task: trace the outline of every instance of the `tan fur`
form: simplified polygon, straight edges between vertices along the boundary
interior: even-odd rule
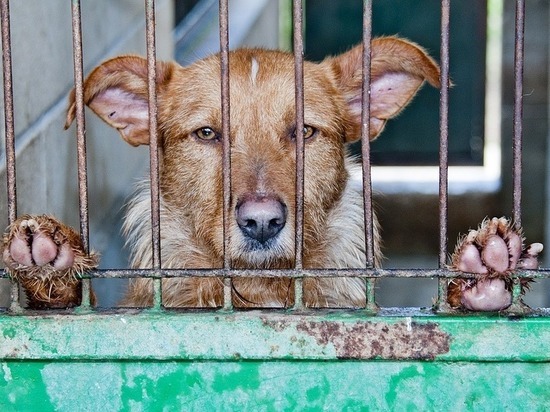
[[[221,268],[223,263],[221,139],[209,141],[200,138],[197,132],[206,126],[219,135],[221,131],[220,58],[214,55],[186,67],[160,62],[157,67],[158,117],[161,159],[161,229],[162,267],[167,268]],[[230,53],[231,209],[233,214],[241,200],[260,195],[276,199],[286,206],[287,217],[285,225],[270,248],[251,250],[234,216],[230,216],[227,251],[232,268],[294,268],[295,176],[295,129],[294,58],[290,53],[257,49],[241,49]],[[305,268],[364,268],[365,264],[362,193],[359,186],[350,180],[350,173],[360,167],[346,155],[346,144],[359,139],[361,129],[362,45],[319,64],[304,61],[304,122],[316,133],[305,142],[304,245],[303,264]],[[85,83],[84,102],[132,145],[149,144],[146,60],[135,56],[121,56],[103,63],[90,74]],[[386,123],[406,106],[426,80],[434,86],[439,86],[439,68],[418,45],[391,36],[374,40],[372,46],[371,139],[376,138]],[[304,303],[311,307],[361,307],[365,301],[365,282],[354,278],[306,279],[304,283]],[[151,268],[150,227],[150,208],[148,188],[144,183],[128,206],[124,228],[132,253],[132,267]],[[288,279],[234,278],[233,304],[246,307],[283,307],[294,301],[292,282]],[[221,306],[223,294],[221,279],[212,278],[163,279],[163,303],[171,307]],[[132,280],[124,305],[145,306],[152,304],[151,280]],[[375,221],[375,252],[377,266],[381,258],[379,229]],[[70,125],[75,115],[74,92],[70,101],[66,125]]]

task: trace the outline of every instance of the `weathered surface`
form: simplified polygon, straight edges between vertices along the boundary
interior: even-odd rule
[[[343,323],[323,321],[319,322],[303,322],[297,325],[298,330],[314,337],[320,345],[332,344],[335,348],[337,357],[345,359],[415,359],[432,360],[437,356],[448,352],[450,336],[439,329],[438,325],[434,323],[419,324],[410,320],[406,322],[400,322],[393,324],[359,322],[350,325]]]
[[[36,410],[44,411],[103,410],[250,410],[388,410],[500,410],[503,405],[512,410],[546,410],[550,408],[548,381],[550,374],[550,317],[512,319],[499,317],[441,317],[422,314],[368,317],[361,311],[349,312],[301,314],[273,312],[201,313],[147,312],[140,313],[47,315],[37,316],[0,316],[0,411]]]
[[[495,316],[491,317],[385,316],[368,317],[362,312],[348,312],[300,314],[252,311],[231,313],[213,312],[192,312],[188,313],[158,312],[103,314],[24,316],[0,316],[0,359],[35,360],[79,360],[83,361],[136,360],[285,360],[289,359],[314,360],[361,359],[460,361],[550,361],[550,317],[512,319]]]
[[[547,378],[550,374],[550,363],[483,363],[411,362],[407,361],[369,362],[350,361],[340,362],[283,361],[271,362],[144,362],[3,362],[0,366],[0,408],[3,412],[16,411],[202,411],[238,411],[249,410],[272,411],[357,411],[362,410],[385,411],[457,411],[468,410],[483,411],[506,410],[542,411],[550,409],[550,395]]]

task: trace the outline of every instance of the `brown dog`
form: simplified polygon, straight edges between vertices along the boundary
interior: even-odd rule
[[[228,252],[232,268],[292,268],[294,263],[295,181],[295,135],[294,59],[289,53],[244,48],[230,53],[231,135],[231,219]],[[214,55],[186,67],[170,62],[157,63],[158,117],[161,159],[161,229],[162,263],[164,268],[220,268],[223,263],[220,70],[219,56]],[[360,268],[365,266],[362,191],[350,183],[350,172],[360,167],[346,155],[346,144],[357,140],[361,134],[362,45],[318,64],[305,62],[304,135],[305,139],[304,268]],[[42,216],[23,216],[5,237],[4,259],[9,270],[27,289],[31,306],[70,306],[78,303],[78,281],[72,281],[74,272],[95,266],[95,257],[83,255],[76,233],[51,218]],[[90,74],[85,83],[84,102],[133,146],[149,144],[147,93],[147,63],[142,57],[122,56],[103,63]],[[372,43],[372,70],[370,126],[372,140],[380,134],[387,120],[397,115],[410,101],[424,82],[439,87],[438,65],[416,44],[394,37],[375,39]],[[361,307],[365,300],[364,282],[354,278],[305,278],[304,283],[304,303],[311,307]],[[179,278],[163,280],[163,303],[171,307],[215,307],[222,305],[223,287],[219,278]],[[241,278],[234,280],[233,304],[243,307],[286,307],[294,301],[290,279]],[[150,225],[150,204],[148,186],[144,185],[130,203],[125,222],[125,233],[132,250],[132,267],[151,268]],[[140,279],[131,282],[124,306],[147,306],[152,304],[152,280]],[[75,106],[72,94],[67,117],[67,128],[74,119]],[[379,237],[375,222],[375,250],[377,265],[380,259]],[[58,284],[51,279],[65,279]]]

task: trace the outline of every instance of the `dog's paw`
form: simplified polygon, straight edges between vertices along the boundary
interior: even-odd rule
[[[543,244],[535,243],[525,247],[521,230],[514,227],[511,221],[505,218],[492,218],[484,221],[477,230],[470,230],[468,234],[460,239],[451,258],[451,269],[467,273],[472,273],[477,275],[475,279],[456,278],[450,281],[448,288],[448,302],[453,308],[477,311],[500,311],[510,306],[512,302],[512,281],[510,274],[516,270],[538,269],[538,255],[543,251]],[[522,292],[528,285],[528,280],[521,280]]]
[[[82,273],[97,266],[97,256],[93,253],[89,255],[84,251],[79,235],[71,228],[46,215],[33,216],[25,215],[15,221],[7,230],[3,238],[3,260],[7,271],[11,277],[22,285],[29,299],[29,307],[62,307],[73,306],[79,303],[80,297],[78,274]]]

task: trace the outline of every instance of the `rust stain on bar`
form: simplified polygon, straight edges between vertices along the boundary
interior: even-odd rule
[[[368,278],[416,278],[420,279],[433,278],[453,278],[457,277],[457,272],[445,269],[307,269],[300,271],[293,269],[233,269],[229,270],[221,269],[163,269],[159,270],[141,269],[101,269],[82,276],[85,278],[89,277],[100,278],[136,278],[140,277],[151,278],[204,277],[212,277],[235,278],[243,277],[298,278],[315,278],[353,277]],[[550,277],[550,269],[523,271],[514,276],[518,278],[541,279]],[[476,274],[459,273],[461,278],[475,278]],[[8,276],[6,272],[0,270],[0,278]]]
[[[80,4],[80,0],[73,0],[71,5],[72,17],[72,31],[75,97],[76,113],[77,154],[78,164],[78,178],[79,194],[80,216],[80,227],[82,242],[87,253],[89,250],[89,232],[88,209],[88,192],[86,146],[86,132],[84,112],[83,93],[83,65]]]
[[[230,260],[227,252],[229,239],[229,234],[231,210],[231,152],[230,129],[230,94],[229,63],[229,41],[228,0],[219,0],[219,32],[220,40],[221,100],[222,122],[222,137],[223,203],[223,265],[225,270],[230,270]],[[226,277],[224,280],[224,310],[232,310],[232,305],[231,293],[232,287],[232,279]]]
[[[2,45],[3,79],[4,95],[5,131],[5,141],[6,159],[7,181],[8,221],[11,225],[16,219],[17,215],[16,172],[15,139],[14,124],[13,95],[11,44],[9,0],[3,0],[0,2]]]
[[[161,266],[160,231],[160,198],[159,175],[159,152],[158,148],[159,144],[157,122],[157,115],[158,111],[157,104],[156,71],[156,52],[155,29],[155,4],[154,0],[145,0],[146,34],[147,62],[148,76],[147,80],[148,86],[148,106],[149,124],[150,144],[149,148],[150,158],[151,217],[152,255],[152,262],[153,270],[159,270]],[[162,296],[161,281],[155,278],[154,289],[154,308],[160,308],[162,304]]]
[[[513,143],[513,211],[512,213],[514,222],[517,227],[521,227],[521,197],[522,161],[523,116],[523,79],[524,57],[524,33],[525,11],[525,0],[516,0],[515,42],[514,69],[514,79],[515,83],[514,94],[514,120]]]
[[[440,109],[440,141],[439,156],[440,160],[439,169],[439,213],[440,235],[439,266],[443,268],[446,264],[447,255],[448,201],[448,117],[449,95],[449,33],[450,11],[450,0],[443,0],[441,8],[441,74]]]
[[[293,44],[295,63],[295,102],[296,124],[296,206],[295,239],[295,269],[300,271],[303,267],[303,242],[304,208],[304,138],[303,134],[304,126],[304,88],[303,65],[304,50],[303,47],[303,9],[301,0],[293,0]],[[295,300],[294,309],[299,309],[303,306],[302,298],[303,292],[301,279],[296,279],[295,284]]]
[[[229,258],[226,252],[229,240],[228,238],[230,223],[231,193],[231,153],[230,130],[230,106],[229,59],[229,49],[228,4],[228,0],[220,0],[219,5],[219,33],[220,39],[221,87],[222,132],[223,154],[222,162],[223,176],[223,219],[224,237],[223,242],[224,268],[229,269],[230,265]]]
[[[16,171],[15,139],[14,122],[13,93],[11,44],[9,0],[1,0],[0,5],[1,30],[2,38],[2,51],[3,73],[5,126],[6,173],[7,179],[8,221],[11,225],[16,219],[17,215]],[[12,281],[10,295],[11,302],[10,307],[10,311],[15,312],[21,312],[19,296],[19,286],[16,282]]]
[[[368,268],[374,267],[374,247],[373,224],[372,193],[371,171],[370,148],[370,116],[371,52],[372,26],[372,1],[366,0],[364,4],[363,23],[363,68],[362,113],[361,121],[362,123],[361,135],[362,155],[363,181],[363,191],[365,234],[366,258],[366,264]]]
[[[515,28],[514,59],[514,118],[513,141],[513,163],[512,167],[513,203],[513,207],[512,214],[514,222],[517,228],[521,228],[522,220],[522,152],[523,130],[523,81],[524,59],[525,0],[516,0]],[[521,308],[525,305],[521,302],[522,290],[519,279],[516,278],[512,292],[513,301],[512,306]]]
[[[157,117],[156,71],[156,54],[155,31],[155,5],[154,0],[145,0],[146,26],[147,65],[148,71],[148,96],[150,147],[150,169],[151,203],[152,240],[153,256],[153,269],[158,269],[161,267],[160,254],[160,202],[159,179],[159,165]]]
[[[362,41],[363,45],[362,66],[363,79],[362,94],[362,107],[361,120],[362,124],[361,133],[362,167],[363,200],[364,212],[365,246],[366,268],[373,268],[375,263],[374,256],[374,237],[372,195],[372,184],[370,150],[370,95],[371,73],[371,51],[372,29],[372,1],[365,0],[363,11],[363,36]],[[369,310],[376,311],[375,294],[375,285],[373,279],[366,279],[366,305]]]
[[[450,0],[443,0],[441,4],[441,68],[440,81],[441,85],[440,96],[440,135],[439,158],[439,228],[440,232],[439,237],[439,268],[442,269],[446,266],[448,241],[448,130],[449,85],[449,37],[450,15]],[[438,284],[438,300],[435,306],[440,310],[447,310],[447,281],[440,278]]]
[[[89,254],[89,237],[88,194],[87,165],[86,134],[83,95],[83,62],[80,0],[73,0],[71,3],[72,25],[73,56],[76,118],[77,150],[78,174],[79,200],[80,232],[81,239],[85,251]],[[89,279],[84,279],[82,283],[82,297],[81,306],[84,308],[90,308],[90,302],[91,287]]]
[[[453,278],[457,276],[457,272],[445,269],[307,269],[299,272],[294,269],[233,269],[229,270],[221,269],[163,269],[159,270],[143,269],[100,269],[82,275],[83,278],[136,278],[140,277],[153,278],[198,277],[222,277],[227,278],[250,277],[294,278],[303,277],[348,277],[381,278]],[[550,278],[550,269],[542,269],[535,270],[526,270],[513,276],[519,279],[545,279]],[[476,274],[459,273],[461,278],[475,278]],[[0,270],[0,278],[8,278],[9,276],[4,270]]]

